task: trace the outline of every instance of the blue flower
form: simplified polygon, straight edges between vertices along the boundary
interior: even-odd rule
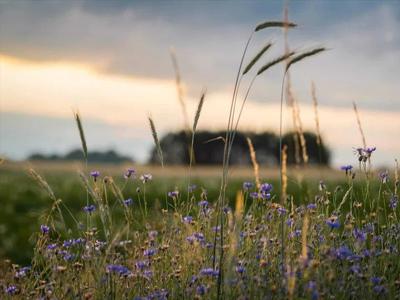
[[[136,170],[132,168],[128,168],[130,169],[127,169],[126,173],[124,174],[124,178],[127,179],[131,177],[134,177],[135,171]]]
[[[145,250],[144,249],[143,255],[149,257],[153,256],[154,254],[155,256],[156,250],[157,249],[150,248]]]
[[[250,197],[254,200],[259,198],[259,193],[257,192],[252,192],[251,194],[250,192]]]
[[[243,185],[243,190],[247,191],[251,189],[252,187],[253,189],[254,184],[251,182],[244,182]]]
[[[307,209],[311,210],[315,210],[317,207],[318,206],[314,203],[311,203],[307,205]]]
[[[359,229],[355,228],[353,231],[353,234],[354,238],[360,242],[364,242],[366,239],[366,233],[363,231]]]
[[[90,214],[96,210],[95,204],[94,206],[93,204],[91,205],[85,206],[83,209],[85,212]]]
[[[121,265],[117,265],[112,264],[108,265],[107,264],[106,271],[108,273],[115,273],[122,276],[126,276],[131,274],[131,271],[126,267]]]
[[[375,277],[371,277],[371,279],[370,279],[373,284],[376,285],[380,284],[382,280],[382,279],[381,277],[377,277],[373,276]]]
[[[207,290],[205,286],[201,284],[197,286],[196,290],[196,294],[201,295],[199,296],[203,296],[206,292]]]
[[[381,285],[376,285],[373,289],[373,291],[377,294],[383,294],[387,293],[387,290],[385,286]]]
[[[245,272],[245,268],[241,265],[237,265],[235,269],[237,273],[242,274]]]
[[[379,177],[382,183],[384,184],[388,182],[389,180],[389,174],[387,170],[384,171],[379,173]]]
[[[391,209],[395,209],[397,206],[398,202],[398,198],[395,194],[395,196],[392,196],[389,202],[389,206]]]
[[[53,243],[51,245],[50,243],[47,247],[48,250],[53,250],[57,248],[57,244]]]
[[[198,187],[194,184],[192,184],[188,186],[188,189],[189,193],[193,193],[196,189]]]
[[[337,258],[341,259],[345,259],[349,257],[353,254],[351,250],[346,246],[341,246],[336,250],[336,254]]]
[[[97,178],[100,176],[100,172],[98,171],[91,171],[90,174],[90,176],[92,176],[95,182],[96,180],[97,182]]]
[[[183,221],[184,223],[188,223],[189,224],[193,222],[193,217],[191,216],[185,216],[184,218],[183,216]]]
[[[152,175],[150,174],[144,174],[140,176],[140,180],[144,183],[146,183],[152,180]]]
[[[9,285],[5,290],[8,295],[13,295],[17,293],[17,287],[14,285]]]
[[[345,171],[346,175],[350,172],[351,172],[352,168],[353,168],[352,165],[342,165],[340,169],[344,171]]]
[[[40,229],[43,234],[47,234],[50,230],[49,226],[45,225],[40,225]]]
[[[340,227],[340,223],[337,217],[336,216],[332,216],[332,217],[327,220],[326,219],[326,223],[331,229],[335,229]]]
[[[208,201],[204,200],[203,200],[199,202],[198,205],[203,208],[207,208],[208,204]]]
[[[133,201],[131,198],[129,198],[123,201],[125,206],[129,206],[132,205]]]
[[[206,276],[217,276],[219,275],[219,271],[217,270],[212,269],[214,268],[203,268],[200,272],[201,275]]]
[[[31,267],[27,266],[29,267],[24,267],[20,268],[17,272],[16,270],[15,277],[18,278],[22,278],[26,276],[27,274],[31,269]]]
[[[268,193],[272,191],[273,189],[273,188],[272,184],[267,183],[263,183],[262,185],[261,183],[260,190],[263,193]]]
[[[172,192],[168,192],[168,196],[172,198],[177,198],[179,195],[179,191],[170,191]]]

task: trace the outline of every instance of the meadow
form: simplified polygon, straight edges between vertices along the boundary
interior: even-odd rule
[[[205,98],[205,91],[201,96],[192,126],[188,131],[191,141],[189,166],[166,167],[154,120],[149,121],[160,166],[119,166],[87,165],[87,147],[83,123],[77,112],[75,116],[85,161],[65,164],[9,163],[4,161],[0,167],[1,225],[1,255],[12,259],[3,261],[0,270],[1,298],[36,299],[351,299],[400,299],[400,274],[399,177],[397,164],[391,171],[378,172],[372,168],[378,147],[367,146],[356,106],[354,108],[363,146],[355,149],[354,161],[344,163],[340,170],[316,169],[309,167],[305,141],[295,102],[291,103],[294,114],[301,160],[293,169],[287,166],[287,146],[282,144],[282,112],[280,116],[279,168],[260,168],[252,143],[248,140],[252,168],[234,168],[229,166],[233,142],[247,97],[256,78],[277,64],[285,63],[281,94],[282,107],[286,75],[292,66],[326,50],[323,46],[299,53],[289,51],[261,66],[254,75],[242,99],[239,91],[243,76],[249,75],[272,44],[267,44],[248,63],[243,65],[253,34],[274,27],[288,29],[297,26],[292,22],[268,21],[256,26],[249,38],[242,56],[234,87],[226,136],[220,138],[224,144],[223,164],[218,168],[199,168],[194,165],[193,147],[197,125]],[[316,132],[320,137],[317,121]]]

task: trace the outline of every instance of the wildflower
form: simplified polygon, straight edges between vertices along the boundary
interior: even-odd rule
[[[183,221],[184,223],[188,223],[188,224],[192,223],[193,219],[193,217],[191,216],[185,216],[184,218],[183,216]]]
[[[155,256],[156,250],[157,249],[150,248],[145,250],[144,249],[143,255],[149,257],[153,256],[154,254]]]
[[[381,277],[377,277],[373,276],[375,277],[371,277],[371,279],[370,279],[373,284],[376,285],[380,284],[382,280],[382,279]]]
[[[138,269],[142,270],[147,267],[148,267],[149,264],[148,261],[139,261],[135,263],[135,267]]]
[[[243,190],[247,191],[251,189],[252,187],[253,189],[254,184],[251,182],[244,182],[243,185]]]
[[[133,201],[131,198],[129,198],[123,201],[125,206],[129,206],[132,205]]]
[[[170,191],[172,192],[168,192],[168,196],[172,198],[177,198],[179,195],[179,191]]]
[[[395,209],[397,206],[398,202],[398,198],[395,194],[394,196],[392,196],[389,202],[389,206],[391,209]]]
[[[188,189],[189,193],[193,193],[196,189],[198,187],[194,184],[192,184],[188,186]]]
[[[124,175],[124,178],[127,179],[131,177],[134,177],[135,171],[135,169],[131,168],[127,169],[127,170]]]
[[[87,241],[83,238],[78,238],[73,241],[73,243],[77,245],[83,244]]]
[[[340,227],[340,223],[337,217],[335,216],[330,217],[327,221],[326,219],[326,223],[331,229],[335,229],[339,227]]]
[[[254,200],[259,198],[259,193],[257,192],[252,192],[251,194],[250,192],[250,197]]]
[[[376,149],[376,147],[368,147],[364,149],[363,148],[364,153],[368,156],[372,156],[371,155]]]
[[[115,273],[121,275],[121,276],[125,276],[130,275],[131,272],[130,271],[127,267],[121,265],[117,265],[112,264],[108,265],[107,264],[106,271],[108,273]]]
[[[225,214],[229,214],[227,213],[231,212],[231,208],[227,206],[226,205],[223,209],[223,211]]]
[[[314,203],[311,203],[307,205],[307,209],[311,210],[315,210],[317,207],[318,206]]]
[[[98,171],[91,171],[90,174],[90,176],[92,176],[95,182],[96,180],[97,182],[97,178],[100,176],[100,172]]]
[[[17,272],[16,270],[15,277],[18,278],[22,278],[26,276],[27,274],[31,269],[31,267],[24,267],[20,268]]]
[[[245,268],[241,265],[237,265],[235,269],[237,273],[242,274],[245,272]]]
[[[144,270],[143,273],[143,277],[146,277],[144,278],[149,279],[153,276],[153,272],[150,270]]]
[[[344,171],[345,171],[346,175],[350,173],[351,173],[352,167],[353,169],[352,165],[342,165],[340,169]]]
[[[49,226],[45,225],[40,225],[40,229],[43,234],[47,234],[50,230]]]
[[[195,241],[196,240],[194,236],[193,235],[189,235],[191,236],[186,237],[187,242],[188,241],[190,245],[194,245],[193,244]]]
[[[219,271],[217,270],[212,269],[214,268],[203,268],[200,272],[201,275],[206,276],[217,276],[219,275]]]
[[[89,206],[85,206],[83,209],[85,212],[90,214],[96,210],[96,209],[95,205],[87,205]]]
[[[277,211],[279,216],[281,216],[287,213],[287,210],[286,209],[282,207],[278,207]]]
[[[9,295],[13,295],[17,293],[17,287],[14,285],[8,285],[10,286],[6,287],[5,292]]]
[[[272,184],[267,183],[263,183],[262,185],[261,183],[260,190],[263,193],[268,193],[272,191],[273,189],[273,188]]]
[[[205,294],[207,290],[205,286],[201,284],[197,286],[196,290],[196,294],[197,294],[201,296],[205,295]]]
[[[156,230],[153,230],[149,231],[148,235],[151,240],[153,240],[158,236],[158,232]]]
[[[51,245],[50,243],[47,247],[48,250],[53,250],[57,248],[57,244],[53,243]]]
[[[379,173],[379,177],[382,183],[385,184],[389,181],[389,174],[387,170],[384,171]]]
[[[336,254],[337,258],[341,259],[345,259],[349,257],[353,254],[350,249],[346,246],[342,246],[340,247],[336,250]]]
[[[146,183],[152,180],[152,175],[150,174],[144,174],[140,176],[140,180],[144,183]]]
[[[63,243],[63,247],[68,248],[70,247],[74,244],[74,240],[72,239],[68,240],[65,240]]]
[[[322,191],[326,189],[326,185],[325,185],[324,181],[320,180],[319,185],[319,190]]]
[[[203,200],[199,202],[198,205],[203,208],[207,208],[208,204],[208,201],[204,200]]]
[[[353,234],[354,238],[360,242],[364,242],[366,239],[366,233],[363,231],[359,229],[355,228],[353,231]]]
[[[376,285],[373,289],[373,291],[377,294],[383,294],[387,293],[387,290],[385,286],[381,285]]]

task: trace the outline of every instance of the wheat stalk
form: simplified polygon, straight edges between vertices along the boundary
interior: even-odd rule
[[[326,48],[322,47],[320,47],[300,54],[294,57],[289,60],[286,66],[286,73],[292,65],[308,57],[313,56],[317,54],[326,50]]]
[[[267,21],[257,25],[254,31],[256,32],[266,28],[277,27],[292,28],[297,26],[297,24],[291,22],[273,21]]]
[[[250,138],[248,136],[246,139],[248,144],[250,155],[251,160],[252,162],[254,173],[256,183],[257,191],[260,187],[260,181],[259,170],[259,166],[256,159],[256,152],[255,152],[253,144]]]
[[[75,113],[74,111],[74,115],[79,132],[82,146],[83,153],[86,160],[88,159],[88,156],[87,145],[84,132],[82,123],[81,118],[79,114],[80,113],[76,111]]]
[[[244,75],[250,71],[251,69],[255,64],[262,56],[272,45],[272,43],[267,43],[254,57],[248,64],[244,70],[242,74],[243,75]]]
[[[157,132],[155,126],[154,122],[151,116],[148,117],[148,118],[152,134],[153,138],[157,151],[158,156],[162,167],[164,167],[163,156],[163,155]]]
[[[257,73],[257,75],[259,75],[261,74],[271,67],[281,62],[286,60],[290,57],[296,53],[294,51],[290,51],[292,52],[286,53],[273,60],[261,67]]]

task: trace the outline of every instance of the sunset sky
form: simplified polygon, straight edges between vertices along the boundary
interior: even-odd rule
[[[115,149],[142,162],[146,161],[152,140],[147,120],[149,113],[153,117],[160,134],[182,128],[183,120],[178,100],[170,54],[171,46],[175,49],[181,71],[190,118],[192,118],[202,89],[207,88],[207,95],[199,125],[201,129],[224,129],[226,125],[235,75],[245,43],[254,26],[263,20],[282,20],[284,1],[246,1],[5,1],[0,2],[0,155],[15,159],[23,159],[33,152],[54,153],[62,154],[81,145],[71,112],[78,109],[82,116],[89,148],[93,150]],[[314,130],[314,119],[310,83],[315,81],[320,112],[320,122],[323,138],[332,150],[334,166],[355,162],[352,148],[361,146],[361,140],[352,106],[353,101],[357,102],[368,145],[377,147],[374,164],[392,166],[395,158],[400,158],[400,33],[400,2],[393,1],[289,1],[289,19],[299,24],[298,28],[291,30],[289,40],[291,48],[301,50],[323,45],[330,51],[296,65],[291,74],[294,93],[299,103],[305,129]],[[279,97],[283,69],[281,65],[259,77],[246,105],[239,129],[245,130],[277,130],[279,126]],[[267,62],[283,52],[283,36],[281,30],[274,29],[257,33],[250,47],[248,60],[268,41],[275,43],[271,50],[261,61]],[[291,128],[291,114],[285,109],[284,119],[285,131]]]

